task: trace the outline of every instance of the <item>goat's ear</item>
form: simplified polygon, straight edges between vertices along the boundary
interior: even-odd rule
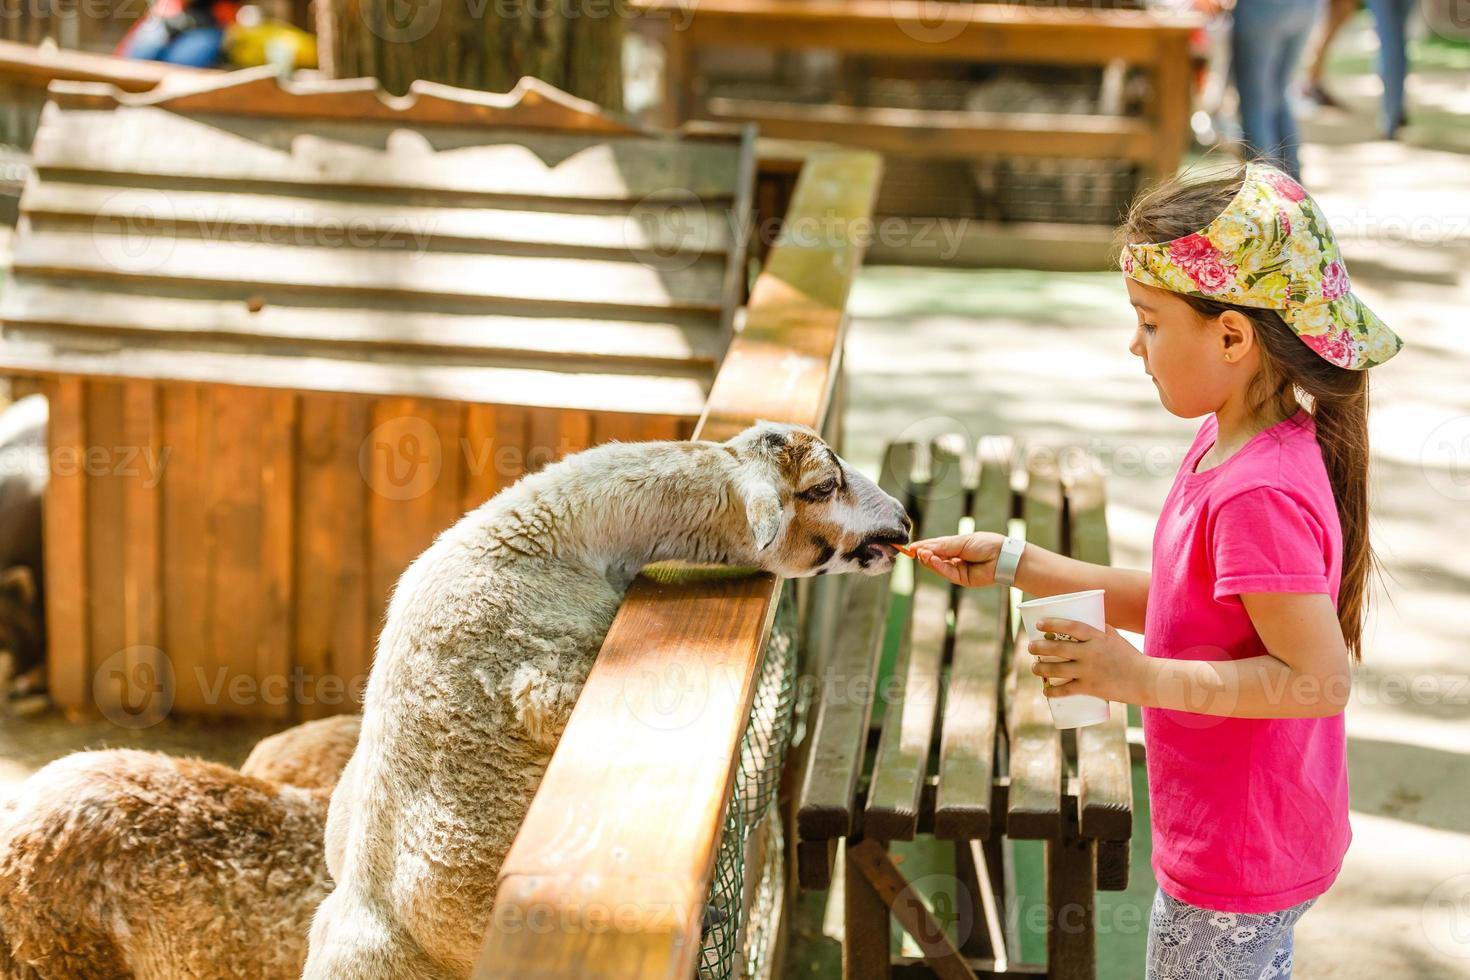
[[[747,517],[758,551],[763,551],[773,542],[780,532],[783,516],[783,508],[775,485],[767,480],[748,482],[744,489]]]
[[[16,565],[5,569],[0,575],[0,592],[10,593],[16,600],[25,605],[31,605],[36,601],[37,588],[33,572],[28,566]]]

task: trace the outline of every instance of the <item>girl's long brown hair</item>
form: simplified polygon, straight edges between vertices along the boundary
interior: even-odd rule
[[[1317,439],[1334,494],[1342,533],[1343,553],[1337,613],[1342,632],[1354,662],[1361,661],[1363,630],[1369,604],[1370,578],[1377,565],[1368,530],[1369,500],[1368,371],[1340,369],[1309,349],[1275,311],[1230,304],[1177,293],[1202,317],[1214,318],[1231,309],[1251,320],[1261,349],[1261,369],[1248,386],[1248,400],[1253,416],[1269,417],[1274,410],[1303,406],[1314,416]],[[1222,174],[1213,174],[1202,179],[1173,179],[1160,184],[1134,202],[1120,231],[1123,244],[1170,241],[1203,229],[1228,206],[1243,184],[1245,167],[1234,167]]]

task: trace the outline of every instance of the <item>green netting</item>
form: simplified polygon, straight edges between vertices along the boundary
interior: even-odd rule
[[[699,970],[701,980],[764,976],[774,938],[772,932],[779,918],[783,869],[783,842],[775,798],[790,741],[795,688],[797,623],[793,588],[788,584],[783,590],[757,682],[750,719],[742,739],[739,760],[706,909]],[[747,853],[760,863],[747,868]]]

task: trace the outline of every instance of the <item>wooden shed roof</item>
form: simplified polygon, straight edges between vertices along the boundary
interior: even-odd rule
[[[527,78],[511,94],[495,95],[418,82],[406,97],[387,97],[368,79],[292,85],[261,69],[192,78],[140,95],[88,82],[54,82],[34,148],[34,172],[23,192],[12,277],[0,294],[0,371],[177,380],[698,416],[730,334],[730,318],[743,289],[743,242],[754,174],[753,139],[735,131],[680,138],[646,133],[596,107]]]

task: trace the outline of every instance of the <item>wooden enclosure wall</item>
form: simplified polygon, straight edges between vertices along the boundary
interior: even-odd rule
[[[41,387],[50,399],[53,474],[46,505],[50,687],[57,704],[70,711],[99,712],[123,724],[146,724],[166,714],[297,720],[356,710],[390,590],[409,562],[467,510],[555,458],[604,441],[689,438],[695,418],[469,404],[420,398],[378,397],[199,384],[68,378],[46,380]]]

